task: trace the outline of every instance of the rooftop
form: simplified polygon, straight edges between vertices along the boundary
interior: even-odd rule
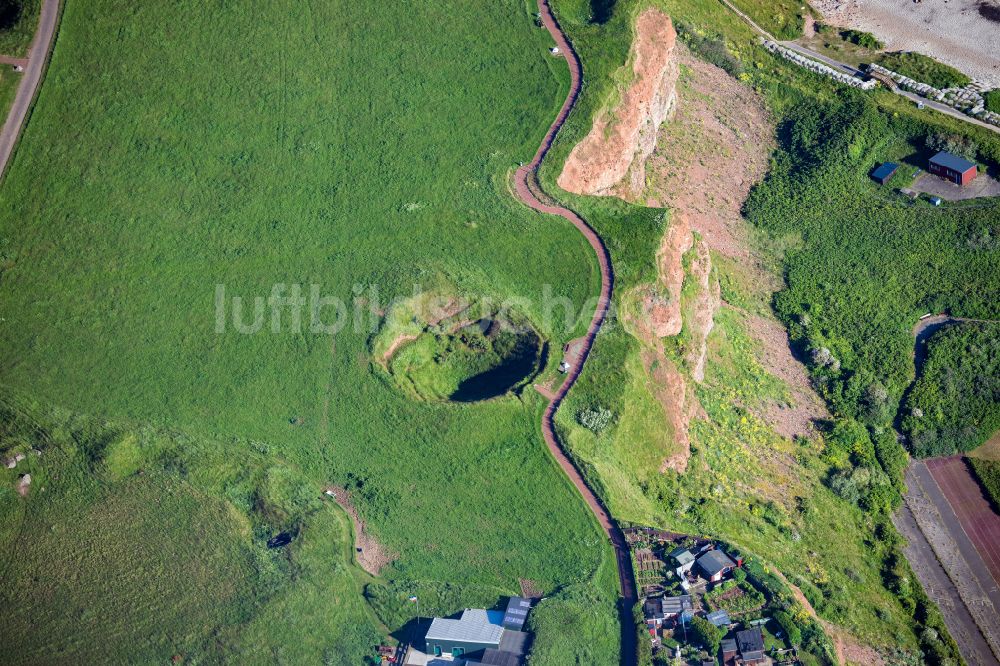
[[[473,662],[486,666],[521,666],[521,660],[518,655],[509,652],[492,649],[488,649],[484,651],[483,655],[478,662]]]
[[[709,622],[718,627],[722,627],[730,625],[731,621],[726,610],[716,610],[706,615],[706,618]]]
[[[683,611],[692,609],[691,597],[688,595],[682,595],[671,597],[664,597],[662,601],[663,614],[677,614]]]
[[[736,640],[740,653],[744,659],[752,660],[761,658],[763,656],[764,644],[762,633],[758,627],[750,630],[739,631],[736,635]]]
[[[945,151],[940,151],[930,159],[931,163],[937,164],[958,172],[963,173],[976,166],[975,163]]]
[[[694,561],[694,557],[688,549],[682,547],[676,549],[670,553],[670,557],[676,560],[682,566]]]
[[[520,597],[511,597],[509,601],[503,618],[502,623],[505,628],[520,630],[523,626],[527,618],[528,613],[531,607],[531,601]]]
[[[723,551],[717,549],[708,551],[697,560],[697,565],[710,575],[715,575],[721,572],[725,569],[735,567],[735,562],[728,557]]]
[[[501,625],[503,614],[496,611],[488,611],[480,609],[466,609],[459,619],[434,618],[426,635],[426,640],[459,641],[499,645],[504,630]]]
[[[886,162],[879,166],[871,173],[871,177],[877,180],[881,180],[890,176],[898,169],[898,164],[890,162]]]

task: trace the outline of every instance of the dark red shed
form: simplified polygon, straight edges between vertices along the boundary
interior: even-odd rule
[[[928,172],[960,185],[969,184],[977,175],[977,168],[975,163],[942,150],[932,157],[929,161]]]

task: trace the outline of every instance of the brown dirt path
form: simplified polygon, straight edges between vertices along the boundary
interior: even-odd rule
[[[4,174],[25,123],[30,109],[43,75],[52,44],[59,13],[59,0],[44,0],[40,14],[39,25],[30,49],[27,61],[12,107],[0,133],[0,178]]]
[[[566,57],[571,77],[571,89],[557,117],[550,127],[531,162],[520,167],[514,175],[515,192],[521,201],[536,211],[559,216],[569,221],[580,231],[594,250],[599,264],[602,284],[598,303],[580,349],[579,362],[573,365],[564,381],[545,410],[542,420],[542,433],[549,451],[581,495],[612,543],[619,575],[621,596],[620,607],[622,638],[622,664],[637,664],[637,644],[631,611],[638,599],[629,550],[622,531],[602,502],[590,488],[558,439],[554,425],[555,412],[578,377],[596,336],[607,315],[612,293],[614,279],[609,253],[601,238],[582,218],[568,208],[543,202],[533,190],[542,191],[537,179],[537,169],[550,148],[555,136],[564,123],[579,96],[582,78],[582,66],[578,56],[556,21],[546,0],[538,0],[540,19]]]
[[[346,489],[335,486],[329,486],[323,490],[326,495],[333,498],[337,503],[348,515],[352,523],[354,540],[354,556],[356,561],[365,571],[374,576],[379,576],[382,569],[394,559],[379,542],[368,533],[364,522],[360,517],[351,500],[350,494]]]

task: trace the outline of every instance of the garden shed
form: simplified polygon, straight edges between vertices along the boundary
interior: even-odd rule
[[[929,160],[928,171],[933,174],[960,185],[965,185],[972,181],[977,175],[977,167],[975,163],[951,153],[940,151]]]

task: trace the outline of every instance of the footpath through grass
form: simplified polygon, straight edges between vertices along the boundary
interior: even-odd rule
[[[370,340],[391,301],[422,289],[519,302],[518,309],[555,348],[583,331],[591,313],[581,305],[598,290],[599,278],[590,249],[568,223],[532,213],[508,194],[508,171],[531,156],[565,95],[565,64],[548,56],[549,38],[521,0],[479,5],[417,2],[235,5],[68,0],[47,80],[0,194],[0,239],[4,256],[0,295],[0,361],[5,389],[79,412],[136,424],[152,424],[211,440],[248,442],[263,455],[287,460],[313,481],[348,485],[374,537],[399,558],[386,573],[394,596],[451,583],[459,593],[422,599],[423,613],[452,613],[465,605],[517,592],[520,577],[549,592],[571,584],[589,589],[585,616],[595,631],[615,636],[612,580],[594,577],[610,554],[585,506],[549,458],[538,433],[542,399],[532,393],[463,407],[414,401],[371,367]],[[334,337],[311,330],[308,304],[298,327],[289,307],[281,308],[275,333],[269,298],[294,284],[348,304],[347,326]],[[546,317],[543,286],[581,315],[568,329]],[[235,297],[243,298],[242,322],[251,329],[259,297],[261,327],[251,335],[234,323]],[[217,332],[217,295],[224,288],[224,332]],[[337,308],[327,307],[320,316],[331,324]],[[600,660],[614,661],[615,645]]]

